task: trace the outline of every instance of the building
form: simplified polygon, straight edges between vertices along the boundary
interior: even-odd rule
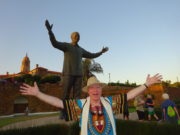
[[[31,70],[30,65],[30,60],[27,54],[26,55],[22,60],[21,68],[19,73],[9,74],[9,72],[8,72],[4,75],[0,75],[0,115],[6,115],[14,113],[23,113],[28,110],[27,109],[31,112],[40,112],[53,111],[57,111],[59,110],[54,107],[52,107],[41,102],[37,101],[38,100],[32,97],[28,97],[20,95],[19,91],[20,83],[15,83],[14,79],[13,78],[27,74],[36,75],[43,77],[43,76],[52,75],[61,76],[61,72],[51,71],[43,67],[39,67],[39,66],[37,63],[35,68]],[[62,90],[62,86],[61,86],[57,83],[55,84],[44,84],[39,87],[45,92],[45,93],[59,97],[61,97]]]
[[[43,67],[39,67],[39,66],[37,63],[36,66],[34,69],[30,70],[30,60],[27,54],[25,54],[27,55],[23,58],[21,66],[20,72],[15,74],[16,73],[12,74],[8,74],[10,73],[8,72],[4,75],[0,75],[1,82],[3,79],[10,78],[12,78],[17,76],[21,76],[25,74],[37,75],[41,76],[50,75],[55,75],[60,76],[62,75],[61,72],[51,71]]]

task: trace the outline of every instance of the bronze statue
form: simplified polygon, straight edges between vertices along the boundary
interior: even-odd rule
[[[53,24],[50,25],[49,21],[47,20],[46,19],[45,24],[47,29],[49,33],[50,40],[53,46],[54,47],[64,52],[64,57],[63,72],[62,70],[63,76],[63,87],[64,85],[63,97],[61,98],[65,99],[70,97],[71,89],[72,87],[73,89],[73,98],[79,98],[81,94],[82,78],[82,58],[94,58],[98,57],[103,53],[104,53],[109,50],[108,49],[107,47],[103,47],[101,51],[97,53],[92,53],[87,51],[78,45],[78,43],[80,39],[80,35],[78,32],[74,32],[71,34],[71,38],[72,42],[71,43],[61,42],[57,41],[52,31]]]

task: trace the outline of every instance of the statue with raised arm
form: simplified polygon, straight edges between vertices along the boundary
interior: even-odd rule
[[[52,46],[64,52],[64,57],[63,72],[62,70],[63,76],[63,88],[64,86],[63,95],[63,99],[69,98],[70,97],[71,89],[73,89],[73,98],[79,98],[81,94],[82,80],[82,58],[94,58],[98,57],[104,53],[108,51],[108,49],[107,47],[103,48],[102,49],[100,52],[96,53],[92,53],[87,51],[78,45],[78,43],[80,39],[80,34],[77,32],[73,32],[71,35],[71,43],[61,42],[57,41],[52,31],[53,24],[50,24],[48,20],[46,20],[45,23],[46,28],[47,28]]]

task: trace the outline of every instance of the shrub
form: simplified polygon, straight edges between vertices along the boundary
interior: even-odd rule
[[[132,121],[118,120],[116,121],[117,127],[117,135],[168,135],[170,134],[175,135],[179,135],[180,131],[180,126],[176,125],[167,124],[154,122],[142,122]],[[74,123],[70,124],[56,124],[43,126],[37,127],[28,128],[24,129],[17,129],[4,131],[0,131],[0,135],[53,135],[79,135],[80,130],[78,121]]]
[[[20,76],[16,76],[18,77],[14,77],[14,80],[18,82],[23,82],[24,81],[22,77]]]
[[[70,133],[74,131],[73,130],[72,127],[75,126],[77,126],[77,124],[69,126],[65,124],[55,124],[51,125],[48,125],[36,127],[27,128],[23,129],[16,129],[4,131],[0,131],[0,135],[53,135],[51,134],[56,135],[73,135]],[[76,127],[76,131],[75,134],[78,131]]]
[[[49,75],[42,77],[43,78],[39,81],[42,83],[48,83],[46,82],[51,83],[55,83],[61,80],[60,76],[50,75]]]
[[[23,79],[23,80],[27,79],[32,78],[32,75],[30,74],[25,74],[21,76]]]
[[[180,98],[179,98],[172,100],[176,103],[174,104],[180,104]]]
[[[117,120],[117,135],[168,135],[170,134],[175,135],[179,135],[180,131],[180,126],[176,125],[172,125],[168,124],[153,122],[141,122],[131,121],[127,121]]]
[[[33,80],[37,82],[38,84],[40,82],[41,78],[42,77],[38,75],[34,75],[33,78]]]
[[[23,74],[25,75],[14,77],[13,79],[18,82],[22,82],[20,83],[24,82],[30,84],[34,83],[33,82],[33,76],[30,74]]]

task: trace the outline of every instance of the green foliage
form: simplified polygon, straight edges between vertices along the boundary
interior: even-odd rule
[[[129,106],[128,109],[129,113],[136,112],[136,108],[133,106]]]
[[[32,80],[33,76],[29,74],[23,74],[25,75],[19,76],[14,77],[14,81],[15,80],[18,82],[30,82]]]
[[[30,74],[23,74],[25,75],[14,77],[13,79],[18,82],[22,83],[26,83],[32,85],[34,81],[33,76]]]
[[[40,81],[40,83],[48,83],[46,82],[51,83],[55,83],[61,80],[60,76],[50,75],[49,75],[42,77],[42,79]]]
[[[175,99],[172,101],[174,101],[179,112],[180,114],[180,98]]]
[[[34,82],[32,78],[25,78],[24,81],[24,83],[28,84],[32,86]]]
[[[18,77],[14,77],[14,80],[18,82],[24,82],[23,78],[20,76],[16,76]]]
[[[137,87],[137,84],[135,83],[130,83],[128,80],[124,83],[120,83],[118,80],[117,83],[113,82],[108,83],[108,86],[117,86],[130,87]]]
[[[171,85],[171,81],[169,80],[165,80],[167,81],[162,81],[162,85],[166,87],[170,86]]]
[[[29,84],[29,85],[33,85],[34,82],[37,82],[37,84],[42,83],[55,83],[61,80],[60,76],[52,75],[47,75],[43,77],[42,77],[38,75],[37,75],[26,74],[21,76],[15,77],[14,76],[14,80],[18,82],[23,83],[23,82]]]
[[[172,100],[176,103],[174,104],[180,104],[180,98],[179,98]]]
[[[22,77],[24,80],[30,78],[32,78],[32,75],[30,74],[26,74],[22,75]]]
[[[169,80],[165,80],[167,81],[162,81],[162,85],[166,87],[173,87],[180,88],[180,82],[171,83],[171,81]]]
[[[38,75],[34,75],[33,78],[34,81],[39,82],[40,82],[41,78],[42,77]]]
[[[180,88],[180,82],[176,82],[172,84],[171,83],[171,87],[173,87]]]
[[[140,122],[134,121],[116,120],[117,134],[118,135],[168,135],[170,134],[175,135],[179,135],[180,131],[180,126],[171,124],[160,123],[154,122]],[[80,131],[79,124],[78,122],[73,122],[75,123],[67,124],[56,124],[43,126],[30,128],[22,129],[17,129],[4,131],[0,131],[0,135],[53,135],[79,135]]]
[[[69,126],[62,124],[58,125],[58,124],[54,125],[49,125],[37,127],[33,127],[24,129],[18,129],[3,131],[0,132],[0,135],[53,135],[51,134],[56,135],[71,135],[70,133]]]
[[[117,120],[117,135],[167,135],[171,134],[174,135],[178,135],[180,131],[180,126],[176,125],[172,125],[163,123],[151,122],[143,122],[129,121]]]

